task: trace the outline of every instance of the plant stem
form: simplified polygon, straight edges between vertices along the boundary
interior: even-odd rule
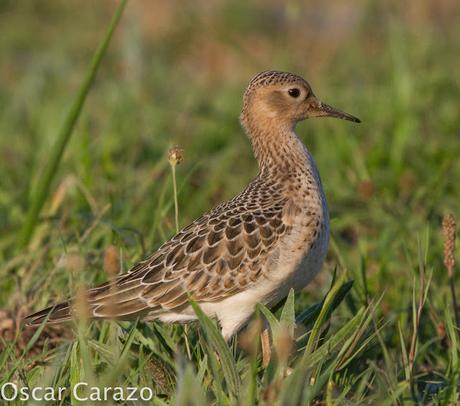
[[[444,261],[443,261],[448,273],[448,279],[451,293],[454,316],[457,332],[460,332],[460,324],[458,312],[458,308],[456,294],[454,273],[455,259],[456,224],[456,220],[453,214],[449,213],[449,214],[444,215],[442,224],[444,245]]]
[[[449,276],[449,281],[452,299],[453,310],[454,312],[454,317],[456,325],[457,331],[460,331],[460,322],[458,312],[458,308],[456,294],[455,283],[454,279],[453,274]]]
[[[175,221],[176,233],[180,232],[179,231],[179,218],[178,205],[177,188],[176,175],[175,164],[170,165],[172,169],[173,187],[174,200],[175,216]]]

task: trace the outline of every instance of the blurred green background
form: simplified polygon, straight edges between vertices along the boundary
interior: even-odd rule
[[[429,254],[439,254],[438,230],[442,213],[447,209],[459,213],[460,141],[460,76],[459,72],[460,26],[458,1],[332,1],[322,4],[312,1],[199,1],[195,2],[134,0],[129,3],[93,87],[53,185],[53,192],[62,185],[65,200],[46,221],[51,227],[43,237],[49,244],[62,245],[83,232],[109,203],[110,207],[103,216],[107,226],[101,237],[112,238],[110,227],[140,232],[148,249],[158,245],[174,230],[171,197],[167,150],[172,144],[184,148],[186,157],[178,172],[181,226],[186,224],[213,205],[236,194],[258,171],[238,119],[244,87],[255,73],[269,69],[289,70],[305,76],[321,99],[363,119],[361,126],[323,118],[302,123],[297,130],[317,160],[331,210],[333,234],[342,250],[349,268],[356,267],[364,255],[372,278],[379,282],[378,291],[389,287],[400,294],[412,249],[417,249],[417,236],[431,226],[434,245]],[[41,172],[62,121],[81,82],[90,59],[105,30],[116,5],[114,1],[0,1],[0,107],[0,233],[6,247],[23,222],[29,196]],[[137,244],[136,232],[122,231],[124,244]],[[6,261],[11,251],[6,249],[0,254]]]
[[[202,0],[193,2],[133,0],[129,1],[60,166],[30,250],[18,250],[15,244],[32,193],[65,115],[77,91],[94,50],[104,34],[117,3],[110,1],[30,1],[0,0],[0,214],[0,308],[41,307],[51,299],[68,297],[69,272],[62,260],[65,253],[76,252],[84,258],[83,279],[89,283],[105,280],[102,267],[104,248],[112,243],[121,249],[125,270],[175,232],[170,168],[167,159],[168,148],[176,144],[185,150],[185,160],[178,168],[180,225],[184,226],[212,206],[235,195],[258,171],[250,146],[238,122],[242,95],[248,81],[257,72],[270,69],[287,70],[305,76],[320,99],[361,118],[361,125],[330,119],[314,119],[300,124],[297,131],[314,156],[319,167],[331,211],[333,242],[325,269],[297,304],[317,302],[329,288],[332,271],[337,264],[355,278],[355,300],[385,295],[380,309],[387,320],[405,320],[412,296],[412,284],[421,254],[434,272],[431,320],[427,322],[427,338],[433,335],[437,311],[444,308],[448,289],[442,263],[441,218],[448,210],[460,216],[460,4],[457,0],[353,1]],[[395,339],[395,330],[388,333],[389,340]]]

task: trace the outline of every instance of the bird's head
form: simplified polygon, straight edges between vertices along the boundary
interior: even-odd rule
[[[243,125],[248,129],[260,122],[271,123],[276,122],[283,126],[293,127],[298,122],[313,117],[333,117],[360,123],[359,119],[347,113],[338,110],[320,101],[314,94],[308,82],[301,77],[292,73],[276,71],[267,71],[258,74],[251,80],[246,90],[244,95],[242,112],[240,118]]]

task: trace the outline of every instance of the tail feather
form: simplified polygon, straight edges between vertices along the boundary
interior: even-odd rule
[[[128,320],[154,312],[161,312],[162,306],[158,303],[152,303],[151,297],[147,301],[144,295],[145,293],[145,287],[140,278],[130,274],[111,282],[107,282],[99,286],[88,290],[86,295],[87,303],[88,316],[93,319],[105,319]],[[44,322],[49,323],[60,323],[72,320],[75,311],[74,300],[68,300],[27,316],[24,320],[27,325],[34,326],[38,326]],[[177,284],[170,286],[166,284],[160,293],[164,294],[172,290]]]
[[[141,294],[142,285],[134,283],[125,283],[118,285],[112,285],[108,282],[100,286],[90,289],[87,293],[88,317],[95,319],[106,319],[131,320],[143,315],[154,310],[158,310],[161,306],[150,305],[142,298]],[[34,326],[40,325],[45,321],[53,324],[69,321],[72,319],[74,311],[74,300],[70,300],[54,305],[50,306],[42,310],[27,316],[24,320],[27,325]]]
[[[37,326],[42,324],[46,319],[46,323],[55,324],[60,323],[71,320],[72,317],[71,312],[71,308],[70,303],[66,301],[46,308],[42,310],[27,316],[24,320],[27,325],[32,326]]]

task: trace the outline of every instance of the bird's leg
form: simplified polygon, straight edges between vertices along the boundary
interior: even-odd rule
[[[268,365],[270,361],[271,357],[271,344],[269,327],[268,322],[264,316],[263,318],[263,329],[261,334],[260,335],[261,339],[262,357],[262,364],[265,369]]]

